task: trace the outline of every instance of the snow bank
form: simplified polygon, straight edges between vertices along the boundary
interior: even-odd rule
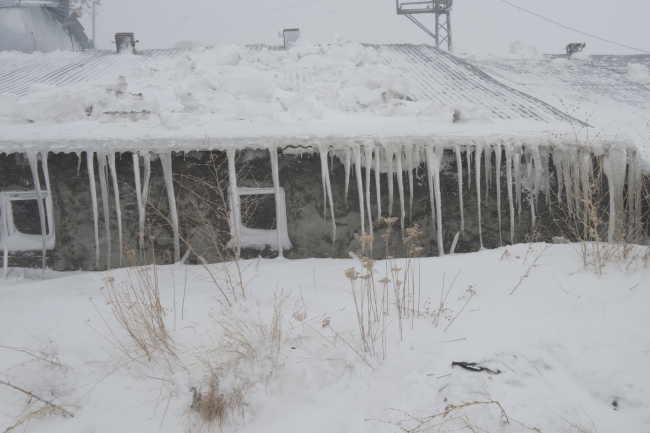
[[[288,51],[252,50],[240,45],[227,45],[210,49],[200,47],[174,58],[166,58],[146,65],[141,63],[129,75],[102,79],[94,83],[63,87],[34,86],[28,95],[10,104],[6,102],[0,114],[9,114],[23,121],[36,122],[67,122],[100,120],[106,122],[127,118],[134,122],[154,116],[167,128],[178,129],[190,124],[204,124],[216,121],[259,121],[285,125],[322,120],[338,120],[343,115],[359,115],[379,117],[411,117],[436,123],[452,123],[458,119],[458,112],[469,113],[461,117],[466,121],[485,122],[490,120],[487,110],[475,106],[449,107],[430,101],[413,101],[409,96],[410,82],[401,72],[382,64],[383,52],[355,43],[337,35],[331,45],[314,45],[302,38]]]

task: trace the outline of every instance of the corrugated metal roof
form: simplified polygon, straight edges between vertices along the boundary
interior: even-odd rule
[[[411,100],[436,101],[450,105],[464,103],[479,105],[490,109],[495,117],[503,119],[528,119],[549,122],[568,117],[546,102],[500,82],[469,62],[428,45],[386,45],[372,47],[383,51],[382,60],[385,64],[402,72],[410,80]],[[33,84],[45,84],[63,86],[96,79],[102,76],[126,74],[139,63],[146,63],[161,57],[176,57],[189,49],[165,49],[161,50],[140,50],[136,56],[118,55],[113,51],[90,51],[78,53],[61,53],[56,55],[0,53],[0,92],[26,95]],[[297,89],[310,82],[311,78],[303,76],[299,70],[295,72],[295,84]],[[249,49],[261,49],[278,50],[282,47],[254,45]]]
[[[97,50],[80,52],[76,53],[72,52],[51,54],[27,54],[11,52],[0,53],[0,93],[11,93],[21,96],[26,95],[33,84],[43,84],[61,86],[90,81],[106,75],[114,75],[127,74],[139,63],[146,63],[161,57],[174,57],[188,51],[187,49],[154,49],[152,50],[139,50],[137,56],[117,54],[113,51],[103,51]]]
[[[521,56],[477,56],[466,56],[467,61],[488,73],[497,80],[554,104],[560,104],[560,98],[569,103],[579,103],[584,110],[596,110],[596,115],[601,111],[623,111],[629,114],[650,111],[650,79],[642,80],[629,79],[628,74],[628,63],[640,64],[650,68],[650,55],[594,55],[568,59],[567,56],[551,55],[525,57]]]

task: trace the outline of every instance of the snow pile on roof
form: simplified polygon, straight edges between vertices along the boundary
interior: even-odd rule
[[[524,42],[524,41],[519,40],[512,42],[510,42],[510,46],[509,53],[514,54],[525,56],[537,56],[538,53],[535,47]]]
[[[332,45],[313,45],[305,39],[299,40],[295,47],[287,51],[252,50],[240,45],[221,46],[213,49],[197,48],[178,57],[147,64],[140,63],[131,74],[102,80],[91,84],[83,83],[67,87],[33,86],[29,94],[19,100],[4,103],[0,115],[8,113],[24,121],[64,123],[85,120],[108,122],[127,118],[133,121],[147,119],[150,115],[157,116],[167,128],[178,129],[190,123],[201,124],[217,121],[258,121],[287,125],[316,120],[336,121],[342,115],[357,113],[371,116],[429,118],[432,122],[449,123],[456,121],[491,121],[490,110],[466,104],[452,107],[432,101],[412,101],[409,97],[409,82],[401,72],[381,63],[382,51],[351,42],[338,35]]]
[[[628,79],[636,81],[650,81],[650,69],[646,66],[642,64],[628,63],[627,70],[627,75]]]

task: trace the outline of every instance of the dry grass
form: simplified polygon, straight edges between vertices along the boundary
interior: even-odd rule
[[[570,412],[562,408],[560,408],[558,413],[552,412],[556,418],[553,423],[560,433],[597,433],[598,431],[592,419],[584,410],[582,415],[576,410]]]
[[[468,430],[473,433],[488,432],[486,428],[480,427],[476,419],[491,407],[498,409],[501,420],[507,424],[510,424],[510,419],[499,402],[489,398],[484,401],[465,402],[457,405],[452,404],[448,404],[443,411],[432,414],[422,414],[393,409],[389,409],[390,412],[397,413],[397,417],[391,421],[377,420],[371,420],[391,425],[406,433],[449,432]],[[478,413],[471,411],[473,409],[479,409]]]
[[[206,374],[193,388],[193,401],[188,414],[188,431],[199,431],[216,426],[221,429],[238,417],[243,417],[246,404],[246,396],[249,390],[260,383],[267,383],[274,378],[282,367],[284,354],[291,350],[290,346],[303,337],[303,333],[297,331],[306,318],[306,311],[294,311],[293,315],[289,315],[290,294],[275,290],[270,314],[266,314],[260,303],[254,299],[250,301],[250,307],[240,303],[232,309],[224,308],[211,314],[216,330],[208,329],[207,334],[211,341],[203,346],[196,348],[196,366],[200,367]]]
[[[111,308],[112,315],[122,329],[118,330],[105,319],[100,310],[96,308],[109,330],[112,344],[134,361],[139,361],[144,356],[149,360],[157,361],[162,358],[171,368],[172,362],[178,361],[173,342],[167,330],[164,320],[166,313],[161,303],[157,268],[155,262],[150,265],[144,265],[140,264],[135,251],[127,245],[124,250],[131,267],[127,268],[125,279],[121,282],[116,282],[114,277],[109,275],[104,280],[106,284],[102,291],[107,303]],[[151,240],[153,249],[153,238]]]
[[[46,400],[23,388],[14,385],[6,381],[0,380],[0,384],[17,392],[27,399],[26,406],[18,415],[14,417],[15,421],[12,425],[5,429],[3,433],[8,433],[21,426],[26,426],[30,420],[44,417],[49,415],[60,414],[65,417],[75,417],[70,411],[74,407],[55,404],[51,401]]]

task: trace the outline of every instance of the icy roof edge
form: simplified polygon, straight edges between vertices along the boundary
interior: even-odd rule
[[[555,148],[587,148],[596,155],[614,147],[622,147],[629,151],[637,151],[635,141],[628,137],[605,137],[589,141],[587,137],[577,137],[569,133],[555,136],[543,135],[509,135],[436,137],[409,136],[401,137],[324,137],[260,137],[217,139],[162,139],[140,140],[93,140],[83,139],[61,140],[0,140],[0,154],[31,152],[78,153],[85,151],[108,151],[117,152],[150,151],[156,153],[200,151],[224,151],[230,149],[260,149],[277,148],[282,149],[287,153],[313,153],[320,148],[337,150],[362,145],[380,146],[385,147],[409,145],[424,146],[430,145],[452,148],[456,146],[495,145],[510,146],[514,145],[533,146],[543,146]]]

